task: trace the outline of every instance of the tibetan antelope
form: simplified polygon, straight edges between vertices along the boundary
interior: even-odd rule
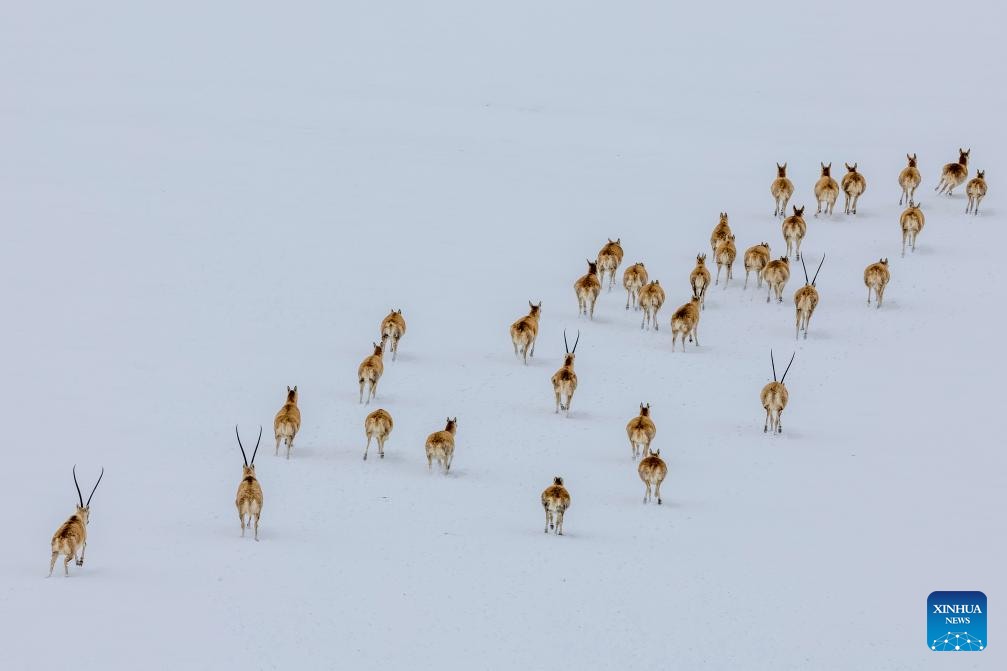
[[[719,279],[722,267],[726,267],[725,289],[728,285],[730,280],[733,276],[733,266],[736,256],[735,236],[732,234],[725,240],[721,240],[717,245],[715,253],[715,261],[717,265],[717,272],[715,284],[719,284]]]
[[[656,497],[658,505],[662,504],[660,489],[662,483],[666,477],[667,473],[667,466],[664,460],[660,459],[660,450],[656,449],[649,455],[642,459],[638,467],[638,473],[646,488],[643,502],[647,503]]]
[[[785,218],[782,227],[782,233],[787,246],[787,257],[794,255],[796,259],[801,259],[801,254],[800,249],[802,241],[806,234],[807,226],[803,216],[805,207],[798,208],[793,205],[793,215]]]
[[[603,285],[606,274],[609,276],[609,292],[615,284],[616,271],[621,264],[624,255],[621,245],[621,238],[614,241],[609,239],[599,252],[597,259],[600,280]]]
[[[773,196],[775,205],[774,216],[784,216],[789,201],[792,196],[794,190],[793,183],[786,176],[787,163],[782,164],[784,165],[777,164],[778,177],[771,184],[771,195]]]
[[[773,382],[767,383],[763,388],[760,395],[761,402],[766,412],[766,420],[763,432],[768,432],[770,428],[776,433],[782,433],[781,416],[788,402],[789,395],[784,383],[785,378],[796,353],[792,357],[781,379],[777,382],[775,367],[775,363],[771,350],[771,360],[773,372]]]
[[[780,259],[769,262],[763,272],[763,277],[767,285],[767,298],[766,302],[769,303],[772,295],[775,293],[778,303],[782,303],[783,291],[790,275],[789,266],[789,258],[783,255]]]
[[[728,223],[728,216],[726,212],[719,213],[720,218],[718,223],[713,229],[710,240],[711,248],[711,252],[716,258],[716,251],[719,242],[726,240],[732,235],[732,231]]]
[[[598,262],[587,260],[588,268],[588,272],[577,280],[574,285],[575,291],[577,296],[579,309],[579,315],[588,315],[592,320],[596,302],[601,290],[601,282],[598,276]]]
[[[899,205],[914,199],[915,192],[921,182],[921,174],[917,166],[917,157],[915,153],[911,156],[907,154],[908,165],[899,173],[898,180],[902,190],[902,194],[900,197]]]
[[[371,399],[376,398],[376,386],[383,373],[383,361],[384,343],[386,339],[383,337],[381,343],[372,343],[374,350],[372,355],[366,357],[362,362],[358,368],[358,378],[360,395],[359,398],[359,403],[364,404],[364,397],[365,387],[369,385],[366,402],[369,404]]]
[[[52,538],[50,568],[48,576],[51,577],[56,562],[59,554],[64,554],[64,577],[69,577],[68,564],[73,559],[78,567],[83,567],[87,536],[86,529],[89,522],[89,505],[95,491],[103,476],[103,469],[86,503],[84,501],[76,478],[74,465],[72,470],[74,482],[78,493],[78,503],[75,513],[68,518],[57,530]],[[77,555],[79,549],[79,558]]]
[[[841,183],[841,187],[845,197],[845,214],[849,215],[851,214],[855,215],[859,197],[863,194],[866,189],[866,179],[857,170],[857,162],[851,166],[847,163],[845,165],[847,172],[842,179]]]
[[[382,321],[380,327],[380,333],[382,340],[382,345],[390,344],[393,362],[397,359],[397,349],[399,341],[404,335],[406,331],[406,323],[402,315],[402,309],[394,310],[393,308],[388,315]]]
[[[666,295],[658,280],[653,280],[641,288],[639,295],[639,304],[643,313],[643,318],[641,324],[642,330],[652,325],[655,330],[659,330],[659,326],[657,315],[665,301]]]
[[[529,313],[516,321],[511,325],[510,330],[515,356],[523,357],[524,364],[527,365],[527,358],[534,355],[534,350],[538,332],[542,304],[541,300],[537,305],[529,301]]]
[[[554,390],[556,407],[554,412],[558,414],[561,409],[565,410],[568,416],[573,395],[577,387],[578,380],[574,369],[575,353],[579,340],[580,334],[579,330],[572,351],[569,347],[564,329],[564,343],[566,352],[563,364],[551,378]]]
[[[953,189],[965,182],[968,174],[968,161],[970,153],[970,149],[964,151],[959,147],[959,158],[957,162],[944,165],[940,179],[934,190],[940,193],[945,193],[951,197]]]
[[[690,284],[694,296],[700,297],[701,308],[705,310],[705,295],[708,288],[711,276],[705,265],[706,254],[698,254],[696,258],[696,264],[690,275]]]
[[[868,307],[871,303],[871,292],[874,292],[876,299],[876,308],[882,307],[884,292],[887,284],[890,280],[890,271],[888,267],[888,258],[881,258],[878,262],[870,264],[864,271],[864,282],[867,288],[867,301]]]
[[[391,415],[385,409],[378,409],[368,414],[365,420],[364,425],[367,442],[363,458],[366,461],[369,449],[372,439],[376,440],[379,453],[379,458],[384,459],[384,445],[390,434],[394,425]]]
[[[626,310],[630,310],[631,303],[634,309],[639,309],[639,294],[642,287],[647,284],[649,277],[644,265],[641,261],[627,268],[624,273],[623,284],[627,292]]]
[[[808,329],[812,315],[818,304],[819,296],[816,286],[817,276],[824,262],[824,254],[813,278],[809,280],[803,257],[801,261],[806,281],[804,286],[800,287],[794,294],[794,300],[796,311],[796,326],[795,339],[797,339],[803,329],[805,339],[807,339]]]
[[[681,337],[682,349],[685,352],[686,335],[690,342],[695,341],[696,346],[699,347],[698,336],[698,324],[700,317],[700,299],[694,295],[691,300],[677,309],[671,317],[672,343],[672,351],[675,351],[675,343],[677,338]]]
[[[821,162],[821,175],[814,187],[814,191],[818,207],[815,217],[822,214],[832,215],[839,192],[839,186],[835,180],[831,177],[831,163],[827,166]]]
[[[562,478],[557,476],[553,480],[553,484],[543,491],[541,497],[542,504],[545,511],[545,533],[554,528],[557,535],[563,535],[563,522],[565,511],[570,507],[571,499],[568,491],[564,486]]]
[[[642,454],[645,458],[650,452],[650,445],[656,433],[656,426],[650,416],[650,404],[641,403],[639,414],[628,422],[626,429],[631,448],[633,461]]]
[[[902,231],[902,256],[905,257],[905,249],[908,242],[911,246],[911,250],[915,253],[916,241],[917,237],[924,227],[925,218],[919,206],[910,200],[908,208],[900,215],[900,223]]]
[[[968,197],[968,202],[966,210],[967,215],[971,210],[974,215],[978,215],[978,208],[981,201],[985,196],[987,192],[987,185],[985,179],[985,171],[977,171],[976,177],[969,181],[966,187],[966,193]]]
[[[258,542],[259,521],[263,504],[263,493],[256,476],[254,462],[262,435],[261,426],[258,439],[250,462],[247,457],[240,440],[240,435],[236,426],[236,435],[243,458],[244,464],[235,502],[238,510],[242,538],[244,537],[246,528],[251,526],[254,518],[254,538]]]
[[[771,257],[770,247],[768,242],[763,242],[759,244],[751,247],[747,249],[744,256],[745,278],[743,289],[746,290],[750,272],[754,272],[756,276],[757,288],[761,288],[762,282],[762,271],[769,262]]]
[[[278,455],[281,440],[285,440],[286,448],[286,458],[289,459],[295,436],[299,429],[301,422],[301,416],[298,406],[298,393],[296,385],[291,389],[288,385],[286,401],[274,418],[274,432],[276,444],[274,456]]]
[[[458,421],[456,417],[446,419],[446,429],[429,434],[425,444],[425,450],[428,463],[428,471],[432,468],[432,464],[435,459],[447,475],[452,462]]]

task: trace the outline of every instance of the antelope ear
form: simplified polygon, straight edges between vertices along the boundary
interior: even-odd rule
[[[297,385],[295,385],[293,389],[293,390],[296,394],[297,390]]]
[[[287,386],[287,391],[288,393],[292,391],[290,387],[291,386]]]

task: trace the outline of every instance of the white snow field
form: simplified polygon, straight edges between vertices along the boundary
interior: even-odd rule
[[[1005,133],[1004,5],[991,2],[887,6],[882,3],[795,4],[511,2],[8,3],[0,30],[0,269],[4,304],[2,402],[6,441],[0,488],[3,517],[0,562],[0,664],[6,669],[542,669],[1001,669],[1006,667],[1003,389]],[[797,264],[780,306],[743,287],[743,250],[763,240],[784,249],[768,186],[783,161],[810,216],[820,161],[858,163],[869,184],[856,217],[808,218],[807,265],[826,255],[809,338],[795,342],[792,294],[804,281]],[[579,319],[572,284],[608,237],[622,239],[627,265],[640,260],[668,292],[659,333],[642,332],[621,288],[601,296],[595,321]],[[701,347],[671,353],[669,318],[689,298],[688,275],[721,211],[728,211],[740,252],[731,286],[711,288],[699,327]],[[992,610],[989,650],[952,659],[926,649],[925,601],[933,590],[983,590]],[[73,464],[86,494],[103,465],[106,477],[94,496],[85,566],[46,580],[51,535],[74,509]],[[662,506],[646,505],[624,428],[641,401],[651,403],[668,472]],[[397,362],[387,361],[375,406],[358,405],[356,371],[389,308],[401,308],[409,324]],[[251,450],[259,424],[266,429],[256,464],[265,496],[260,542],[240,535],[233,499],[242,471],[234,424]],[[897,175],[908,152],[919,154],[926,225],[915,253],[901,258]],[[970,175],[983,168],[991,187],[978,217],[966,216],[963,188],[947,199],[932,192],[942,167],[960,148],[971,148]],[[770,378],[770,348],[780,369],[795,350],[781,436],[764,435],[759,391]],[[563,329],[582,335],[575,365],[580,378],[570,418],[554,414],[550,376],[561,365]],[[530,301],[544,301],[538,351],[527,368],[514,358],[507,329]],[[290,461],[273,456],[272,418],[295,383],[304,420]],[[460,419],[451,475],[427,472],[423,442],[450,415]],[[557,474],[573,496],[563,536],[545,535],[539,495]],[[363,459],[363,417],[379,406],[396,420],[385,459]],[[892,277],[882,310],[866,307],[862,270],[880,257],[890,258]]]

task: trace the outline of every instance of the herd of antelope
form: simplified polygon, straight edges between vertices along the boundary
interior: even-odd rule
[[[766,302],[782,303],[792,260],[801,262],[805,283],[794,293],[795,337],[807,339],[811,318],[819,302],[816,281],[825,259],[824,255],[813,276],[809,277],[800,248],[808,230],[803,207],[791,206],[792,214],[786,212],[795,190],[785,163],[777,165],[777,174],[770,187],[776,217],[781,217],[786,254],[773,260],[769,242],[761,242],[747,249],[743,256],[746,291],[751,273],[755,274],[755,289],[767,288]],[[683,352],[688,342],[699,348],[698,327],[712,278],[714,285],[731,283],[737,251],[727,212],[721,212],[710,238],[711,252],[718,271],[713,279],[706,265],[707,254],[700,252],[689,275],[690,298],[671,314],[672,352],[680,341]],[[639,414],[626,425],[632,458],[645,489],[644,504],[655,498],[661,504],[661,487],[669,466],[651,446],[657,432],[649,404],[640,403]],[[587,272],[573,283],[580,316],[592,320],[605,282],[611,292],[624,257],[620,238],[605,243],[594,260],[587,259]],[[394,362],[407,325],[400,309],[392,309],[379,325],[379,340],[358,367],[359,403],[367,404],[376,399],[378,383],[384,372],[384,354],[389,351]],[[85,503],[73,468],[73,476],[79,499],[75,513],[58,528],[51,541],[50,577],[60,553],[64,556],[64,575],[68,576],[70,560],[83,567],[91,500],[103,475],[103,470]],[[667,295],[657,279],[651,279],[643,262],[636,262],[623,272],[623,286],[627,293],[625,309],[642,312],[641,329],[659,331],[659,314]],[[841,191],[845,197],[844,213],[856,216],[859,199],[867,190],[867,181],[854,162],[838,184],[831,174],[832,164],[820,163],[821,173],[813,188],[817,207],[815,216],[831,216]],[[262,428],[249,461],[235,426],[237,441],[244,461],[235,501],[242,535],[251,527],[257,542],[264,493],[255,473],[255,460],[262,435]],[[917,239],[924,226],[924,215],[914,195],[922,180],[915,154],[907,155],[908,165],[897,175],[902,194],[898,204],[907,206],[898,219],[902,235],[902,254],[915,251]],[[765,414],[764,432],[782,433],[781,417],[790,397],[784,382],[795,355],[777,381],[775,359],[771,353],[772,380],[761,389],[760,398]],[[283,444],[289,460],[301,425],[297,386],[287,388],[286,399],[274,419],[275,457]],[[564,330],[565,353],[562,365],[552,377],[556,413],[569,415],[578,380],[574,367],[579,331],[571,349]],[[526,364],[534,356],[543,304],[529,302],[529,312],[509,326],[514,352]],[[429,434],[424,445],[428,470],[432,470],[434,461],[445,474],[450,471],[459,419],[448,417],[444,429]],[[541,495],[546,531],[563,534],[563,520],[572,498],[558,475]],[[391,413],[379,408],[368,414],[363,422],[367,441],[362,458],[366,461],[372,441],[376,442],[380,459],[394,425]],[[882,308],[885,290],[891,276],[886,256],[868,265],[864,272],[868,305]],[[970,150],[959,149],[958,161],[944,165],[935,191],[951,196],[954,189],[967,181]],[[965,186],[967,198],[966,214],[976,215],[987,192],[985,172],[980,170]]]

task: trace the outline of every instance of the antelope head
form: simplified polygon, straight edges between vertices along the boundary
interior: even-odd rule
[[[576,348],[579,342],[580,334],[579,329],[572,351],[569,346],[566,335],[566,331],[564,329],[564,343],[566,352],[564,362],[564,366],[573,366],[575,358],[575,354]]]
[[[72,471],[75,485],[78,495],[78,501],[79,505],[76,506],[76,514],[86,526],[89,522],[89,508],[91,499],[95,491],[103,476],[104,470],[102,466],[101,473],[90,494],[85,504],[76,476],[74,464]]]
[[[237,425],[235,428],[237,440],[243,457],[243,478],[248,477],[255,478],[255,469],[254,462],[262,435],[262,427],[260,426],[259,436],[250,462],[249,461],[241,443],[240,436]]]

